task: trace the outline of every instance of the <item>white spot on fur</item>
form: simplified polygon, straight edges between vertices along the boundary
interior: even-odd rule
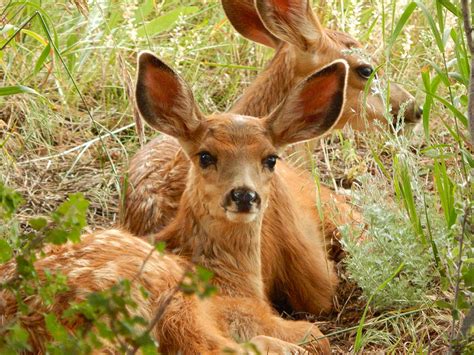
[[[111,261],[108,261],[104,266],[93,271],[93,274],[95,279],[98,284],[100,284],[105,280],[114,281],[118,281],[119,273],[118,266],[115,262]]]
[[[81,276],[86,273],[90,273],[92,269],[88,267],[84,267],[82,268],[78,268],[71,270],[68,274],[69,279],[78,278]]]
[[[109,245],[112,247],[116,248],[120,248],[122,244],[116,241],[113,240],[109,242]]]
[[[232,117],[232,121],[237,124],[239,125],[243,125],[247,123],[248,121],[252,119],[252,117],[239,115],[233,115]]]
[[[87,267],[91,264],[90,263],[88,260],[84,259],[78,259],[74,261],[74,264],[81,267]]]

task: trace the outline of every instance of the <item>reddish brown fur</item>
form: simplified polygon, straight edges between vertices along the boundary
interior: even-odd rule
[[[66,320],[61,318],[63,312],[70,307],[71,303],[84,301],[89,293],[108,289],[122,278],[132,280],[131,296],[139,307],[130,311],[150,322],[160,306],[168,297],[181,278],[187,263],[185,259],[172,255],[159,256],[156,252],[149,257],[151,245],[122,231],[111,230],[83,236],[79,244],[69,244],[51,249],[45,258],[39,260],[34,264],[41,281],[45,281],[45,270],[53,270],[67,276],[69,290],[57,296],[53,305],[47,306],[36,296],[24,300],[30,307],[30,313],[17,315],[17,303],[12,294],[5,290],[0,291],[0,327],[8,324],[14,317],[18,316],[23,327],[29,334],[33,353],[45,353],[44,343],[51,338],[44,324],[43,313],[55,313],[66,328],[72,331],[85,324],[86,320],[79,316],[73,320]],[[303,351],[300,347],[286,342],[296,343],[301,340],[308,334],[312,336],[323,336],[316,327],[306,322],[292,322],[283,320],[274,315],[264,299],[259,300],[254,297],[234,293],[231,288],[227,291],[225,281],[220,280],[216,269],[216,281],[221,287],[220,295],[201,302],[196,296],[186,296],[177,292],[167,307],[161,319],[151,331],[151,336],[159,342],[161,352],[168,354],[221,354],[224,349],[230,349],[242,353],[243,349],[235,339],[242,341],[252,340],[263,353],[271,347],[281,353],[285,351]],[[0,284],[15,276],[15,265],[11,262],[0,266]],[[317,351],[328,352],[328,342],[324,340],[315,344]],[[112,344],[106,344],[100,353],[117,353]],[[145,300],[140,290],[142,286],[150,295]]]
[[[266,159],[296,138],[307,139],[323,134],[335,124],[342,109],[347,71],[346,63],[336,61],[327,69],[311,76],[294,89],[278,110],[263,120],[232,114],[223,114],[205,117],[199,112],[187,88],[175,73],[169,80],[171,69],[151,54],[145,52],[139,56],[139,73],[137,87],[138,109],[150,125],[172,133],[181,143],[192,163],[176,217],[155,239],[167,242],[181,256],[149,254],[153,247],[129,234],[115,230],[84,236],[78,245],[68,244],[48,251],[47,256],[34,264],[43,282],[45,269],[59,270],[68,277],[69,291],[58,296],[51,308],[42,304],[37,297],[24,299],[31,307],[31,314],[19,316],[23,326],[29,331],[34,351],[43,351],[44,342],[48,337],[42,317],[42,312],[53,312],[60,317],[71,301],[81,301],[91,292],[107,289],[120,279],[132,279],[132,297],[139,307],[133,312],[149,322],[177,284],[189,262],[197,263],[214,272],[213,284],[219,287],[219,296],[202,301],[193,296],[174,294],[151,334],[159,342],[162,353],[220,353],[226,348],[241,352],[238,342],[253,341],[261,353],[305,352],[295,344],[308,338],[323,336],[318,328],[309,322],[284,320],[274,313],[265,295],[262,269],[269,278],[287,270],[269,270],[261,261],[261,256],[273,251],[287,253],[270,257],[297,258],[302,269],[309,268],[313,274],[310,296],[323,308],[328,304],[337,282],[332,264],[324,255],[322,243],[312,236],[305,238],[306,216],[296,216],[294,202],[289,196],[291,189],[281,175],[289,168],[282,164],[274,168],[266,165]],[[328,77],[338,83],[330,96],[336,107],[320,111],[321,107],[313,107],[313,100],[304,101],[305,93],[319,87]],[[265,227],[285,240],[272,240],[286,246],[273,249],[273,245],[262,243],[262,219],[269,200],[279,201],[280,208],[272,211],[274,223]],[[242,187],[252,190],[260,199],[244,212],[233,209],[233,203],[222,204],[234,189]],[[2,303],[1,325],[13,319],[18,313],[16,301],[6,290],[0,293]],[[159,85],[162,76],[176,85],[178,94],[191,103],[191,107],[178,106],[161,91],[168,89]],[[330,353],[328,339],[320,339],[305,346],[306,350],[318,353]],[[14,261],[0,267],[0,283],[8,280],[15,275]],[[299,246],[312,250],[317,256],[314,260],[291,254]],[[211,153],[217,157],[213,166],[202,166],[199,159],[203,151]],[[64,324],[73,331],[83,322],[79,319]],[[138,291],[141,285],[151,294],[146,298]],[[288,118],[302,131],[296,133]],[[302,104],[301,110],[294,110],[296,102]],[[286,224],[281,224],[280,216],[286,216]]]
[[[281,200],[271,198],[263,223],[263,269],[266,292],[275,303],[287,303],[295,310],[316,313],[331,308],[329,297],[322,304],[314,299],[312,294],[321,294],[322,289],[315,290],[313,282],[315,265],[321,256],[307,245],[320,242],[322,230],[328,240],[332,240],[338,225],[361,221],[359,215],[346,203],[345,198],[334,193],[327,187],[321,186],[320,194],[316,193],[313,178],[307,173],[282,164],[283,167],[279,173],[289,192],[284,198],[292,201],[293,214],[300,219],[305,216],[304,234],[295,231],[302,226],[295,226],[294,216],[283,212]],[[171,222],[175,216],[181,195],[184,190],[190,163],[177,141],[169,137],[158,137],[150,142],[133,157],[130,164],[127,180],[128,184],[124,204],[121,209],[122,224],[126,229],[139,236],[148,236],[159,231]],[[300,63],[295,47],[283,41],[267,69],[258,77],[237,103],[232,112],[261,117],[269,114],[310,68],[316,68],[312,63],[301,68],[304,63]],[[245,29],[254,24],[252,31],[264,34],[267,46],[279,40],[255,22],[249,22],[249,16],[243,16],[240,20],[245,21]],[[356,46],[357,42],[347,35],[328,31],[326,35],[344,47]],[[245,10],[240,12],[248,14],[252,10],[254,20],[259,18],[252,4],[242,0],[241,5]],[[321,205],[324,213],[322,220],[315,206]],[[340,121],[345,119],[347,110],[345,110]],[[364,90],[361,84],[358,90]],[[354,76],[351,70],[350,78]],[[324,100],[316,103],[323,104]]]

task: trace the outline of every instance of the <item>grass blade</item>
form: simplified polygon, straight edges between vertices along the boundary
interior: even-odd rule
[[[14,86],[10,86],[0,87],[0,96],[9,96],[17,94],[23,94],[26,93],[41,96],[43,96],[33,89],[29,87],[21,85],[16,85]]]

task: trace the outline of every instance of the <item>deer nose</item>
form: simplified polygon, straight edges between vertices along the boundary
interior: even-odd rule
[[[418,120],[422,118],[423,112],[423,108],[422,106],[418,106],[415,113],[416,117]]]
[[[248,189],[244,188],[239,188],[231,190],[231,195],[232,201],[236,202],[237,203],[251,203],[255,201],[257,197],[257,193]]]
[[[249,213],[253,205],[258,205],[260,201],[260,198],[257,192],[254,191],[247,188],[235,188],[230,191],[230,198],[235,204],[237,208],[238,212],[242,212]]]

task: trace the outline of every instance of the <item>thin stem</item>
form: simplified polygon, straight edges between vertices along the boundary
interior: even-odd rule
[[[454,299],[454,304],[453,311],[457,310],[457,306],[460,289],[461,279],[461,271],[463,260],[462,261],[463,252],[464,240],[466,232],[467,222],[470,217],[471,208],[469,204],[464,211],[464,217],[461,234],[459,241],[459,245],[458,258],[456,265],[456,281]],[[453,315],[451,331],[450,338],[450,349],[452,353],[453,342],[456,336],[456,319],[458,318]]]
[[[464,29],[466,35],[467,41],[468,46],[471,54],[471,63],[470,80],[469,95],[468,114],[471,138],[471,142],[474,146],[474,74],[473,70],[474,66],[474,43],[472,35],[473,30],[471,22],[470,7],[467,0],[461,0]]]
[[[474,52],[474,44],[472,36],[473,28],[472,28],[470,16],[469,5],[467,0],[461,0],[462,7],[462,11],[464,27],[468,44],[471,54],[473,54]]]

